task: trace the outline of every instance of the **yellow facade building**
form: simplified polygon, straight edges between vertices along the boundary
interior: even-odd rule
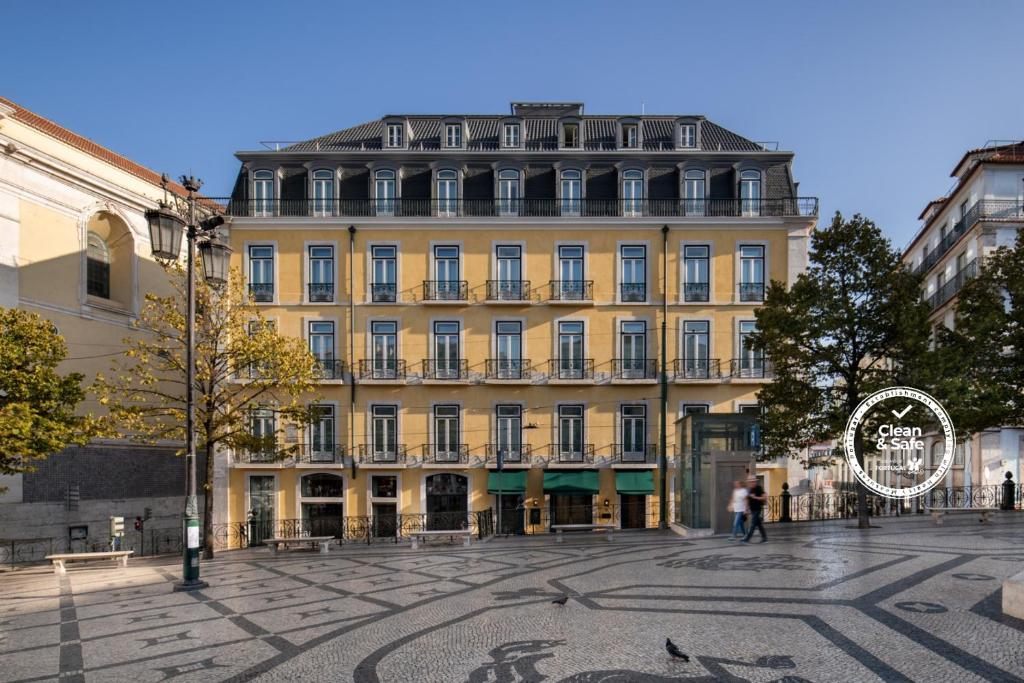
[[[771,379],[771,364],[744,343],[769,280],[791,282],[806,266],[808,237],[816,222],[817,202],[797,195],[791,153],[767,149],[698,116],[592,116],[578,103],[515,103],[508,116],[389,116],[305,142],[237,155],[243,164],[229,206],[234,265],[246,275],[250,293],[282,332],[306,338],[322,369],[316,423],[285,433],[302,444],[296,456],[281,459],[270,453],[229,453],[227,522],[249,522],[251,533],[268,533],[291,520],[313,530],[357,530],[386,538],[413,527],[452,528],[480,523],[476,512],[501,508],[502,532],[544,531],[553,524],[611,523],[626,529],[658,526],[663,494],[670,516],[676,505],[671,456],[661,488],[662,423],[667,454],[673,453],[675,420],[690,412],[756,412],[758,387]],[[277,429],[272,405],[251,417],[255,433]],[[764,468],[769,490],[781,486],[785,470]],[[663,414],[660,380],[663,359],[667,377],[667,408]]]

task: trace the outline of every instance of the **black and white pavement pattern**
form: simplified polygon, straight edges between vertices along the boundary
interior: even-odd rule
[[[134,560],[125,571],[99,562],[72,566],[63,578],[40,566],[0,574],[0,681],[303,681],[512,683],[541,681],[583,683],[725,682],[730,683],[1024,681],[1024,622],[1001,615],[1001,581],[1024,568],[1024,517],[1005,512],[983,528],[969,516],[938,526],[923,518],[884,519],[867,532],[846,527],[847,522],[769,526],[770,543],[743,544],[724,538],[690,540],[662,531],[621,533],[612,544],[597,535],[572,536],[558,546],[550,536],[493,540],[467,548],[435,542],[417,551],[391,545],[346,545],[326,556],[299,550],[272,557],[265,548],[224,553],[202,567],[210,588],[192,593],[171,592],[181,567],[179,558]],[[672,660],[663,647],[668,636],[691,660]],[[563,594],[571,597],[564,607],[550,602]]]

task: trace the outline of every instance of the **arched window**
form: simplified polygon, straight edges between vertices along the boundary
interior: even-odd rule
[[[375,180],[374,188],[376,207],[376,213],[379,215],[393,215],[397,196],[396,185],[396,175],[395,171],[388,169],[381,169],[376,171],[374,176]]]
[[[110,253],[106,242],[96,232],[89,232],[87,243],[87,295],[110,299]]]
[[[520,211],[520,200],[521,196],[520,187],[520,175],[518,171],[513,169],[500,170],[498,176],[498,186],[499,214],[504,216],[519,215]]]
[[[761,214],[761,172],[754,170],[746,170],[741,172],[740,177],[740,184],[739,191],[741,203],[741,213],[745,216],[757,216]]]
[[[692,215],[701,216],[705,215],[705,191],[706,175],[703,170],[687,170],[684,175],[683,191],[684,203],[684,211],[685,215]]]
[[[275,188],[274,175],[273,171],[267,170],[258,170],[253,173],[253,189],[252,193],[253,203],[253,211],[255,216],[268,216],[273,215]]]
[[[581,214],[582,192],[582,175],[580,171],[571,169],[561,171],[560,182],[560,188],[561,210],[562,215],[577,216]]]
[[[453,216],[457,214],[458,202],[458,174],[455,170],[448,169],[437,172],[436,179],[437,190],[436,194],[438,203],[438,215],[447,216]]]
[[[642,215],[644,190],[644,175],[642,171],[638,170],[627,170],[622,173],[622,185],[623,215],[628,216],[635,216]]]
[[[314,171],[312,176],[313,206],[313,216],[327,216],[332,214],[334,194],[334,172],[328,169],[320,169]]]

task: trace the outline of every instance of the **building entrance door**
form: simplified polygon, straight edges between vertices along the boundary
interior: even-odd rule
[[[551,493],[550,498],[550,525],[567,524],[593,524],[592,494],[577,494]]]
[[[634,494],[620,494],[621,528],[626,529],[637,529],[646,528],[646,495]]]
[[[464,476],[447,472],[426,477],[426,530],[447,530],[467,528],[468,524],[468,479]]]
[[[372,503],[372,510],[373,517],[372,522],[373,535],[376,537],[394,537],[397,532],[397,506],[393,503]]]
[[[513,494],[509,493],[494,496],[499,500],[499,504],[501,508],[501,527],[497,532],[501,534],[525,534],[524,517],[524,503],[525,497],[523,493]]]

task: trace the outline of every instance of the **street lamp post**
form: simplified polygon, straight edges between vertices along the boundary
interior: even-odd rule
[[[174,590],[193,590],[207,587],[207,583],[200,579],[199,555],[200,551],[200,531],[197,495],[197,466],[196,462],[194,386],[195,382],[195,250],[198,241],[206,280],[212,284],[224,284],[227,280],[230,248],[218,239],[217,229],[230,220],[215,214],[197,221],[197,202],[196,195],[203,182],[192,176],[182,176],[179,180],[188,193],[184,207],[178,202],[174,209],[167,201],[166,186],[169,178],[163,175],[164,199],[157,208],[146,212],[153,256],[158,259],[175,260],[179,258],[183,233],[187,239],[186,276],[186,390],[186,469],[187,485],[185,509],[183,516],[183,570],[182,581],[174,586]]]

